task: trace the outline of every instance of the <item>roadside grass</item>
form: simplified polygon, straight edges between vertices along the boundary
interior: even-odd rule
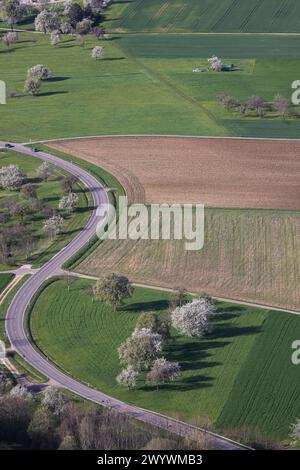
[[[18,373],[28,380],[30,382],[34,384],[45,383],[48,381],[48,378],[35,369],[22,358],[18,353],[14,352],[11,354],[9,354],[9,360],[12,365],[17,369]]]
[[[0,340],[1,340],[5,343],[6,347],[7,347],[11,346],[6,335],[5,330],[5,319],[7,310],[11,301],[18,290],[26,281],[29,277],[30,276],[24,276],[13,288],[0,305]]]
[[[254,0],[250,2],[246,0],[218,0],[208,0],[204,2],[197,0],[172,0],[172,2],[165,0],[122,0],[112,4],[105,14],[107,27],[111,30],[132,32],[136,31],[193,32],[205,31],[220,32],[299,32],[298,18],[300,14],[300,6],[293,0],[281,0],[277,1],[271,0]]]
[[[299,328],[294,322],[293,316],[225,303],[218,303],[218,311],[214,320],[214,334],[210,337],[199,339],[183,337],[173,330],[172,339],[166,343],[163,353],[168,359],[180,362],[183,376],[174,383],[162,385],[158,392],[141,379],[135,391],[128,391],[117,384],[115,378],[121,369],[117,354],[117,348],[132,331],[141,312],[156,311],[163,316],[167,314],[169,293],[148,289],[136,288],[133,297],[114,313],[109,306],[94,300],[85,292],[91,281],[76,279],[68,292],[66,280],[59,280],[47,286],[38,298],[31,312],[30,325],[32,335],[36,343],[46,356],[72,375],[84,382],[126,402],[174,416],[195,423],[208,419],[218,428],[229,427],[237,422],[234,413],[226,413],[226,420],[221,418],[229,403],[234,407],[234,390],[243,391],[247,385],[247,373],[261,377],[259,384],[253,380],[257,402],[262,399],[261,410],[265,404],[269,408],[270,424],[266,413],[253,413],[253,420],[241,411],[238,415],[238,426],[255,424],[256,429],[268,432],[274,420],[282,426],[276,427],[273,437],[286,438],[288,424],[295,419],[299,410],[297,400],[289,400],[297,394],[299,382],[296,375],[289,374],[289,380],[285,380],[285,362],[288,358],[289,349],[279,362],[274,346],[271,322],[277,321],[276,330],[282,337],[283,346],[289,343],[292,324],[297,327],[294,336]],[[279,399],[275,394],[269,395],[265,390],[276,386],[279,373],[281,377],[281,393]],[[273,354],[274,366],[265,378],[262,372],[265,361],[269,360],[269,354]],[[239,393],[238,410],[247,409],[247,394]],[[264,345],[264,357],[256,344]],[[281,371],[275,367],[280,361]],[[287,416],[284,411],[288,405],[289,411]],[[252,371],[248,369],[250,358]]]
[[[17,256],[11,261],[15,265],[19,265],[27,263],[32,264],[37,267],[43,264],[72,239],[84,226],[90,216],[91,204],[91,196],[85,190],[81,184],[77,184],[74,190],[79,196],[78,206],[76,211],[70,214],[63,212],[64,221],[65,219],[63,230],[54,241],[48,240],[43,231],[43,225],[45,218],[40,212],[34,212],[24,217],[24,225],[29,227],[37,244],[36,248],[32,255],[27,259],[21,256]],[[61,179],[67,174],[57,167],[53,167],[54,171],[53,175],[46,181],[42,182],[36,177],[36,171],[43,161],[32,157],[24,155],[11,151],[1,152],[0,163],[1,166],[7,166],[11,164],[17,164],[27,175],[29,180],[35,184],[37,188],[37,193],[40,200],[47,201],[54,208],[58,208],[59,200],[63,195],[60,185]],[[7,198],[14,197],[19,202],[24,201],[19,191],[7,191],[0,189],[0,203],[4,203]],[[4,225],[8,227],[13,225],[18,221],[18,217],[13,217]]]
[[[19,354],[14,351],[9,353],[9,359],[13,366],[14,365],[18,372],[22,375],[29,381],[33,383],[42,383],[47,381],[49,379],[29,365]],[[19,289],[26,281],[31,276],[24,276],[13,288],[0,305],[0,340],[2,340],[9,349],[10,344],[5,332],[5,319],[7,310],[11,301],[16,293]],[[1,273],[0,278],[0,283],[3,277],[14,276],[9,274],[2,275]]]
[[[38,144],[34,145],[41,150],[55,155],[61,158],[75,163],[82,168],[96,176],[99,181],[103,183],[104,187],[109,188],[108,196],[110,204],[111,204],[117,208],[119,197],[125,195],[124,189],[117,179],[114,176],[103,169],[86,161],[80,159],[76,157],[54,149],[44,144]],[[66,262],[63,267],[66,269],[74,269],[82,262],[103,242],[96,235],[90,239],[86,245],[85,245]]]
[[[240,209],[221,209],[205,208],[205,237],[203,250],[197,251],[186,251],[184,240],[107,240],[103,243],[77,267],[76,271],[97,276],[112,271],[123,273],[136,282],[157,286],[172,287],[182,285],[192,292],[207,292],[212,295],[239,300],[243,300],[298,310],[300,309],[300,293],[299,276],[300,268],[299,231],[300,211]]]
[[[0,294],[2,293],[12,280],[13,280],[14,276],[13,274],[8,273],[6,274],[0,274]]]

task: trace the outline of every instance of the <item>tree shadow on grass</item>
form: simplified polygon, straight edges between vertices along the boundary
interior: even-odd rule
[[[38,96],[42,97],[45,96],[49,96],[62,94],[66,94],[69,92],[67,91],[56,91],[54,92],[44,92],[39,94]]]
[[[140,390],[147,392],[152,392],[169,391],[173,392],[184,391],[188,391],[196,389],[203,389],[212,386],[213,378],[203,375],[195,375],[189,377],[183,378],[177,381],[172,382],[159,385],[158,391],[156,386],[146,385],[139,387]]]
[[[111,58],[107,57],[108,58],[103,58],[102,61],[115,61],[124,60],[127,58],[125,57],[115,57]]]
[[[121,311],[129,312],[134,312],[134,311],[138,312],[143,311],[143,312],[148,311],[160,310],[164,310],[168,308],[169,304],[168,300],[156,300],[158,301],[141,302],[131,303],[130,305],[122,306]]]
[[[241,336],[252,335],[260,333],[262,331],[262,327],[260,326],[255,326],[241,327],[233,325],[231,323],[227,325],[225,324],[224,324],[217,326],[214,331],[212,335],[212,339],[217,338],[231,338]]]
[[[49,82],[56,82],[68,80],[71,78],[66,76],[62,76],[60,77],[52,77],[47,79],[46,81]]]
[[[203,361],[211,356],[209,349],[223,348],[228,345],[231,341],[217,341],[213,340],[209,341],[197,340],[190,342],[184,344],[176,342],[176,337],[172,342],[168,342],[164,349],[169,360],[172,361],[179,362],[181,365],[183,370],[191,370],[198,369],[202,367],[206,368],[215,366],[216,365],[222,365],[218,362],[209,362]]]
[[[3,54],[7,53],[10,53],[15,51],[15,49],[11,48],[6,48],[8,49],[0,50],[0,53],[5,53]]]

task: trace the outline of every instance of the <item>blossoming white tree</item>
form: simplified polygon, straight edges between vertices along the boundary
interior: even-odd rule
[[[162,335],[153,332],[149,329],[144,328],[142,329],[135,329],[131,337],[127,338],[126,340],[118,349],[119,356],[121,363],[132,366],[136,370],[147,370],[151,365],[161,351],[162,349]]]
[[[222,62],[217,56],[213,56],[207,60],[210,65],[211,70],[218,72],[222,71],[223,67],[223,63]]]
[[[0,168],[0,187],[7,190],[15,190],[19,188],[24,182],[26,178],[26,176],[20,168],[16,165],[8,165],[10,166]]]
[[[214,313],[216,309],[211,302],[204,298],[203,298],[193,300],[193,301],[175,309],[171,315],[171,319],[173,327],[183,334],[192,337],[200,337],[204,335],[208,334],[212,332],[212,326],[209,320],[209,316]]]
[[[67,196],[63,196],[60,200],[59,205],[59,209],[62,210],[66,210],[69,212],[73,212],[75,209],[78,202],[78,195],[74,193],[70,192]]]
[[[95,60],[102,59],[104,55],[104,47],[99,46],[95,46],[92,51],[92,58],[97,59]]]
[[[45,33],[48,33],[58,29],[59,27],[59,21],[58,17],[56,13],[49,10],[43,10],[36,16],[35,21],[35,30],[38,31]]]
[[[129,390],[134,388],[136,385],[138,376],[138,372],[130,365],[123,369],[119,374],[116,379],[119,384],[126,386]]]
[[[52,75],[49,69],[43,65],[41,64],[36,64],[28,69],[27,72],[27,77],[35,77],[41,80],[44,80],[50,78]]]

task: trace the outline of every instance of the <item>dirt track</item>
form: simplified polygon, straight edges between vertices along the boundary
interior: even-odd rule
[[[130,202],[165,203],[201,203],[213,207],[222,207],[300,209],[300,142],[292,141],[252,140],[164,137],[106,137],[102,138],[59,141],[51,143],[52,147],[77,156],[103,167],[115,175],[122,183],[127,191]]]

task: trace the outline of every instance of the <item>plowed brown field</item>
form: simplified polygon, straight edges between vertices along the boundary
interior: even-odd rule
[[[200,203],[213,207],[300,209],[300,141],[247,140],[196,138],[143,137],[115,137],[111,138],[85,139],[71,140],[51,143],[54,148],[73,154],[103,167],[114,174],[123,184],[128,194],[130,202],[165,203]]]

